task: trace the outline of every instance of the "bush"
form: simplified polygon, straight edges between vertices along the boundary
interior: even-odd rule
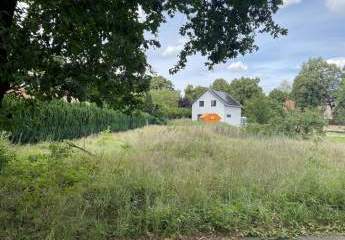
[[[30,143],[45,140],[57,140],[78,138],[92,134],[98,133],[106,129],[116,132],[141,127],[149,123],[153,123],[154,119],[148,115],[136,114],[131,116],[106,108],[100,108],[93,104],[85,103],[68,103],[61,100],[54,100],[50,102],[43,102],[36,100],[24,100],[8,96],[4,101],[3,112],[6,120],[2,122],[2,128],[11,133],[11,139],[13,142]]]
[[[285,112],[282,116],[277,116],[271,120],[269,124],[248,124],[245,129],[247,133],[258,135],[270,135],[268,136],[277,135],[281,135],[293,137],[300,136],[304,138],[307,138],[313,135],[318,135],[323,134],[323,130],[326,123],[319,111],[307,109],[308,110],[302,111],[297,110]]]
[[[8,162],[14,158],[14,154],[10,151],[9,146],[9,144],[6,139],[2,136],[0,138],[0,174],[1,174],[5,166]]]
[[[318,135],[323,133],[324,126],[326,125],[326,122],[321,114],[318,110],[314,110],[306,109],[305,111],[301,111],[297,110],[287,112],[283,118],[278,118],[273,121],[272,124],[276,132],[282,133],[285,135],[293,136],[298,135],[304,137],[308,137],[312,135]]]
[[[168,116],[166,116],[170,119],[178,119],[191,118],[192,114],[192,109],[190,108],[174,108],[176,109],[171,109],[171,110]]]
[[[334,123],[338,125],[345,125],[345,108],[342,106],[338,106],[337,108],[336,106],[334,117]]]
[[[269,98],[265,96],[259,96],[251,99],[246,102],[244,107],[246,116],[248,117],[249,122],[263,124],[265,124],[269,122],[273,115],[271,104]]]

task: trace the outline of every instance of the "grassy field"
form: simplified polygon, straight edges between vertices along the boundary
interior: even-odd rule
[[[341,143],[345,143],[345,133],[338,133],[331,132],[327,133],[327,138],[332,142]]]
[[[221,125],[207,126],[179,121],[166,126],[153,126],[122,133],[112,134],[107,132],[73,142],[91,153],[91,155],[62,143],[15,146],[8,147],[14,154],[0,177],[0,239],[100,239],[172,237],[191,236],[207,234],[224,234],[230,236],[282,237],[308,234],[345,232],[345,144],[331,141],[327,138],[307,141],[278,138],[263,138],[247,136],[237,129]]]

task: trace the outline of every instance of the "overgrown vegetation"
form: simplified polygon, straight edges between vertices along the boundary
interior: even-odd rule
[[[11,133],[10,138],[13,142],[20,143],[29,143],[47,140],[58,140],[78,138],[92,134],[98,133],[107,129],[114,132],[126,130],[144,126],[149,123],[154,123],[156,120],[148,115],[138,114],[128,115],[106,108],[98,108],[95,104],[83,103],[68,103],[61,100],[54,100],[50,102],[44,102],[32,99],[26,100],[8,96],[4,101],[2,111],[5,121],[2,121],[2,128]]]
[[[301,141],[284,138],[256,138],[242,133],[239,129],[221,125],[204,125],[197,123],[179,121],[167,126],[152,126],[123,133],[112,134],[108,132],[73,142],[96,155],[91,156],[76,149],[72,149],[63,143],[16,146],[11,147],[16,153],[16,158],[9,161],[0,178],[0,239],[115,239],[121,237],[133,238],[146,236],[175,237],[186,235],[221,233],[233,236],[283,237],[324,232],[345,233],[345,149],[343,144],[330,143],[326,141]]]
[[[296,137],[309,138],[322,135],[324,134],[324,127],[326,126],[326,122],[319,110],[305,109],[304,111],[296,110],[289,111],[281,113],[281,115],[273,115],[271,119],[265,124],[255,123],[251,123],[246,126],[245,131],[250,134],[259,135],[274,136],[274,135],[290,137]]]

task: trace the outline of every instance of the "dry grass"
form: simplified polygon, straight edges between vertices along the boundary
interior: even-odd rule
[[[76,141],[74,143],[96,154],[98,157],[91,157],[75,150],[71,154],[64,148],[60,152],[67,151],[65,157],[56,157],[46,144],[31,146],[14,147],[19,155],[16,163],[10,163],[4,175],[0,179],[2,183],[0,194],[5,197],[0,200],[2,211],[0,218],[6,228],[0,228],[0,237],[11,239],[32,239],[36,237],[50,239],[111,239],[119,237],[166,236],[194,235],[218,233],[235,236],[284,236],[320,232],[343,232],[345,220],[345,149],[343,144],[336,144],[326,141],[302,141],[285,138],[259,138],[246,136],[238,129],[220,125],[208,126],[179,121],[166,126],[153,126],[117,134],[105,133]],[[16,215],[11,214],[13,207],[18,211]],[[65,179],[69,179],[69,184],[61,184]],[[37,186],[37,177],[43,182]],[[41,156],[32,162],[33,156]],[[33,191],[22,190],[32,187]],[[44,216],[45,221],[39,221]]]

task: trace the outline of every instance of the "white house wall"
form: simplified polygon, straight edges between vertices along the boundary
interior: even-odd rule
[[[215,113],[217,114],[222,118],[221,121],[225,121],[225,108],[223,103],[221,102],[208,91],[202,95],[197,101],[193,103],[192,110],[192,120],[196,121],[198,118],[197,116],[200,114],[211,113]],[[216,100],[217,102],[216,106],[215,107],[211,107],[211,102],[212,100]],[[204,101],[204,107],[199,107],[199,101]]]
[[[230,107],[225,107],[225,115],[226,117],[225,122],[231,125],[238,126],[242,125],[241,124],[241,108],[239,107],[234,107],[228,106]],[[231,117],[230,118],[226,116],[231,115]]]

